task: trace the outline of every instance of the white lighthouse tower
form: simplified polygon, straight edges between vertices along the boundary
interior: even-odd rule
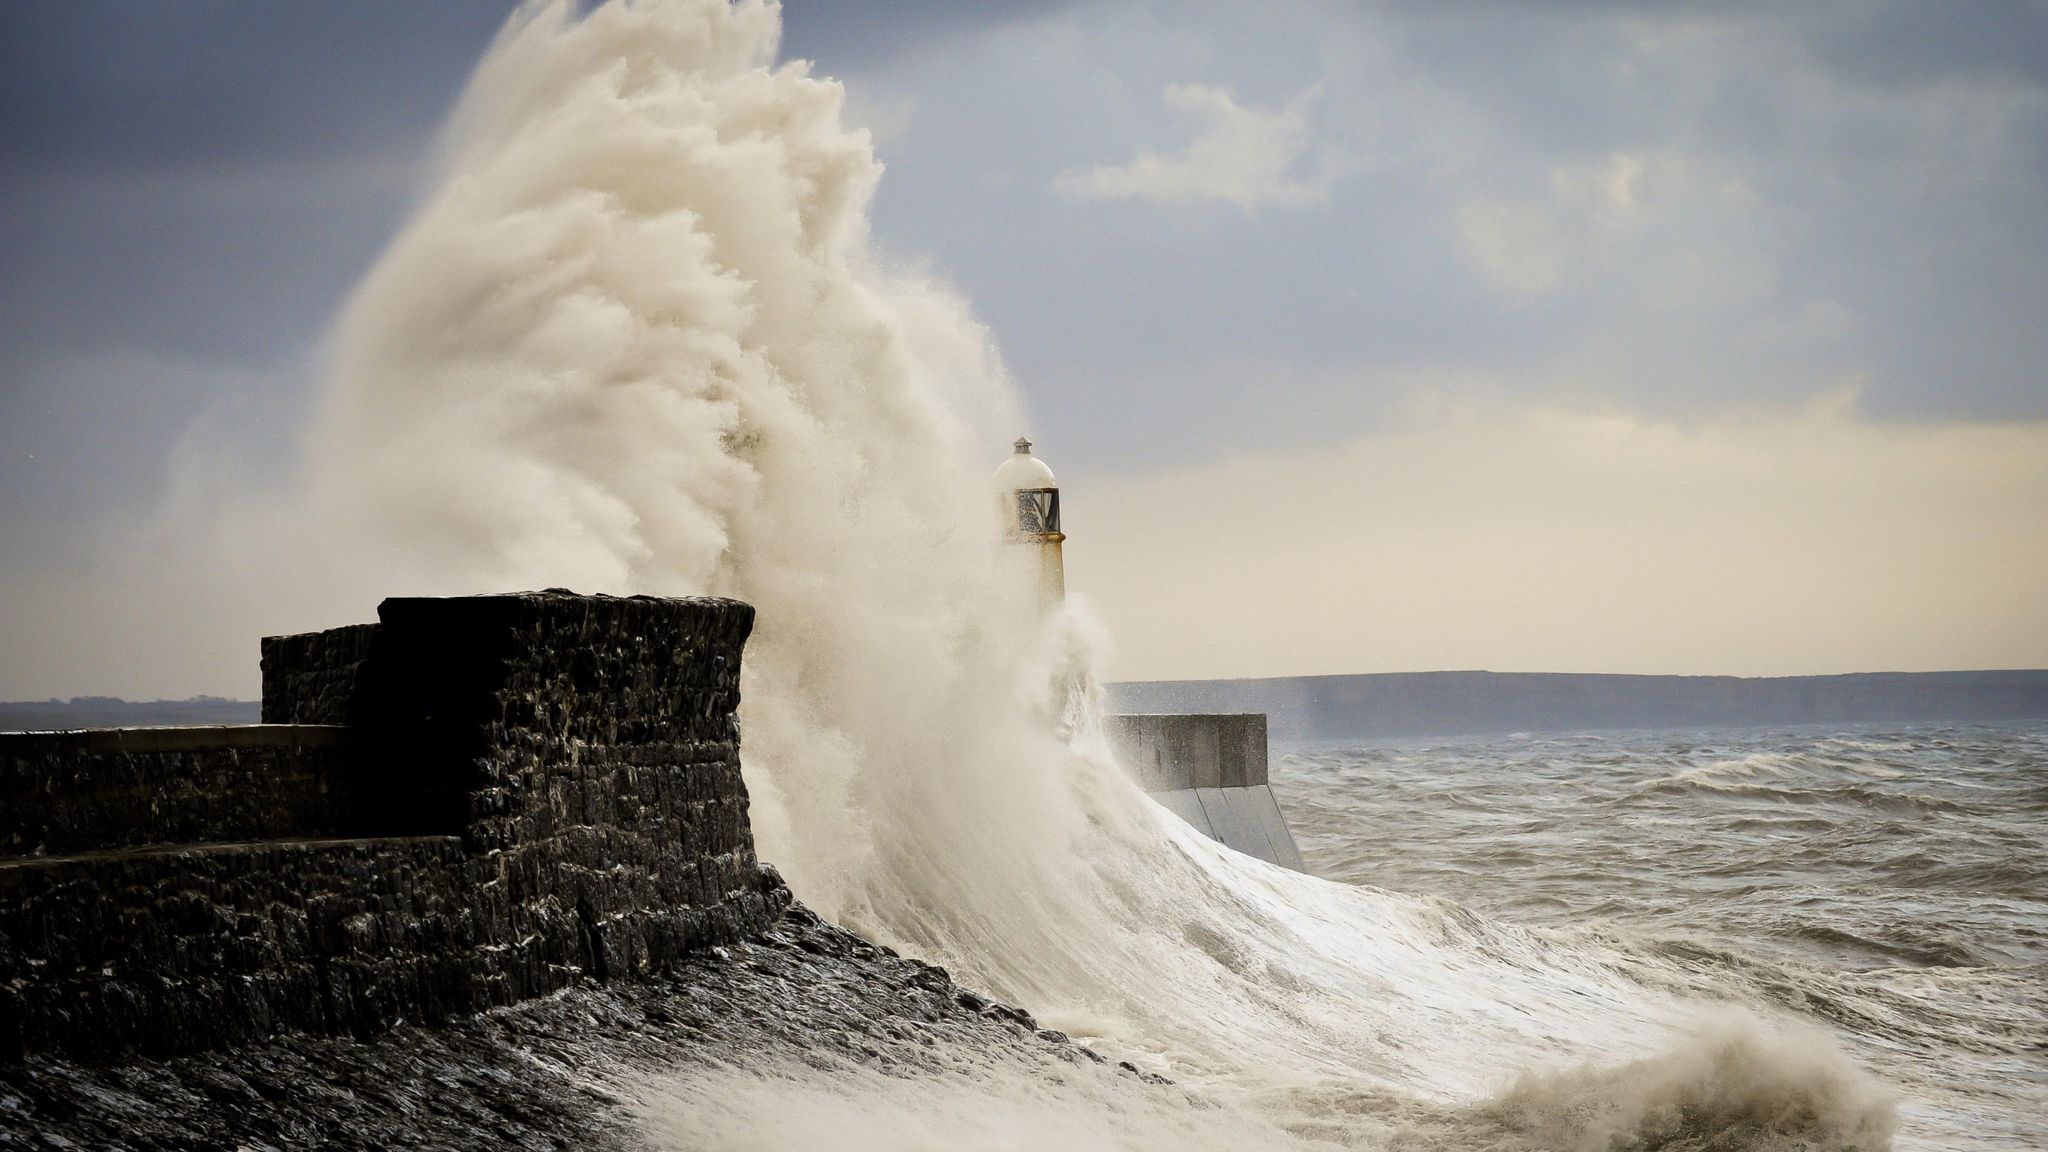
[[[1014,453],[997,469],[994,478],[1006,546],[1031,550],[1029,566],[1035,572],[1038,601],[1041,609],[1050,610],[1064,599],[1064,579],[1059,491],[1053,472],[1044,462],[1031,454],[1032,442],[1022,436],[1014,442]]]

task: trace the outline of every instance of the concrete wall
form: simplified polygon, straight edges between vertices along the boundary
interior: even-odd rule
[[[1259,713],[1230,714],[1126,714],[1105,717],[1105,730],[1124,767],[1150,792],[1187,788],[1245,787],[1268,784],[1267,718]]]
[[[1206,835],[1240,852],[1299,871],[1303,869],[1301,856],[1268,784],[1267,720],[1262,713],[1227,714],[1125,714],[1105,717],[1105,731],[1122,765],[1160,804]]]
[[[1151,792],[1153,799],[1203,834],[1240,852],[1297,871],[1306,871],[1301,855],[1268,784],[1245,787],[1184,789]]]
[[[766,929],[789,900],[785,888],[755,860],[738,760],[738,672],[753,609],[731,600],[585,597],[555,592],[469,598],[386,600],[378,625],[265,641],[265,714],[350,721],[330,742],[264,744],[266,736],[79,734],[8,746],[11,796],[42,794],[34,807],[8,811],[0,857],[0,1058],[34,1052],[162,1055],[259,1039],[284,1029],[369,1035],[401,1020],[432,1021],[550,993],[582,979],[638,978],[669,968],[692,950]],[[264,775],[249,753],[261,747],[317,759],[329,804],[292,805],[322,788]],[[138,812],[134,800],[155,791],[190,796],[157,816]],[[150,739],[194,742],[178,759],[135,749]]]

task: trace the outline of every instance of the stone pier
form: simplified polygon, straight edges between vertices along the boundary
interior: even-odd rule
[[[582,981],[639,980],[672,968],[693,952],[765,930],[788,904],[787,890],[755,857],[739,763],[739,667],[754,610],[733,600],[598,597],[549,592],[383,602],[379,623],[263,641],[264,726],[0,734],[0,1062],[42,1052],[74,1057],[165,1056],[251,1042],[287,1032],[369,1036],[406,1021],[429,1023],[550,994]]]

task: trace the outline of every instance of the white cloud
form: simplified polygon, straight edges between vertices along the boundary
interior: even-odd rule
[[[1507,297],[1534,297],[1548,294],[1558,286],[1572,253],[1564,226],[1547,206],[1537,202],[1517,201],[1472,200],[1458,207],[1455,226],[1467,257],[1475,266],[1489,289]]]
[[[1172,204],[1222,200],[1249,213],[1262,208],[1296,208],[1326,203],[1331,188],[1348,170],[1342,152],[1335,145],[1317,140],[1314,115],[1323,95],[1317,84],[1273,111],[1239,104],[1227,89],[1206,85],[1170,85],[1162,97],[1167,108],[1206,123],[1208,128],[1178,152],[1162,153],[1143,147],[1128,163],[1061,172],[1052,183],[1054,191],[1068,200],[1137,199]]]
[[[1609,293],[1614,314],[1678,308],[1694,319],[1742,313],[1748,327],[1803,302],[1778,298],[1785,259],[1783,212],[1760,199],[1738,166],[1726,159],[1666,149],[1644,153],[1619,151],[1589,163],[1551,165],[1542,183],[1527,175],[1506,194],[1475,191],[1459,198],[1452,217],[1459,250],[1488,290],[1511,304],[1551,295]]]
[[[1633,267],[1640,261],[1663,262],[1672,252],[1683,253],[1686,237],[1671,225],[1714,213],[1714,222],[1749,250],[1755,247],[1739,221],[1714,201],[1733,194],[1724,186],[1699,187],[1700,178],[1684,156],[1671,151],[1650,156],[1618,151],[1594,163],[1552,165],[1546,195],[1503,199],[1480,195],[1468,197],[1456,208],[1455,227],[1464,256],[1477,269],[1489,290],[1509,299],[1548,296],[1576,277],[1619,266]]]

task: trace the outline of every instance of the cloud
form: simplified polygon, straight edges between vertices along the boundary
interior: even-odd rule
[[[1649,268],[1659,280],[1658,292],[1678,294],[1686,307],[1742,305],[1766,298],[1777,285],[1776,254],[1764,208],[1738,172],[1715,161],[1668,150],[1649,152],[1618,151],[1593,161],[1551,165],[1546,186],[1540,194],[1503,197],[1477,193],[1461,198],[1453,221],[1461,250],[1491,293],[1514,300],[1545,296],[1564,289],[1593,287],[1602,277],[1644,279]],[[1624,302],[1640,304],[1645,296],[1638,286]]]
[[[1250,456],[1124,479],[1066,478],[1068,587],[1091,600],[1129,656],[1111,671],[1124,679],[1449,669],[1754,674],[2048,665],[2048,535],[2048,424],[1902,424],[1867,420],[1843,394],[1824,402],[1681,423],[1586,407],[1442,408],[1323,452]]]
[[[1455,224],[1466,254],[1491,290],[1510,297],[1532,297],[1548,294],[1559,285],[1570,257],[1570,246],[1559,220],[1541,203],[1474,200],[1460,206]]]
[[[1068,200],[1147,200],[1168,205],[1220,200],[1250,213],[1262,208],[1296,208],[1326,203],[1332,186],[1348,171],[1341,149],[1317,139],[1313,117],[1323,95],[1320,85],[1311,87],[1275,110],[1240,105],[1226,88],[1204,85],[1169,85],[1162,96],[1167,109],[1206,123],[1208,128],[1177,153],[1164,154],[1143,147],[1128,163],[1061,172],[1052,183],[1054,191]]]
[[[1413,393],[1499,406],[1502,444],[1535,413],[1627,409],[1637,424],[1736,438],[1731,409],[1788,402],[1861,378],[1871,438],[1901,419],[1990,433],[1978,420],[2047,420],[2048,300],[2048,48],[2041,4],[1955,7],[1891,0],[1791,8],[1740,2],[1670,10],[1596,0],[1271,6],[1018,0],[924,13],[912,0],[856,5],[788,0],[786,48],[850,82],[849,117],[885,141],[874,235],[883,251],[939,270],[972,297],[1038,409],[1032,429],[1063,478],[1146,477],[1167,464],[1305,453],[1299,476],[1395,486],[1397,470],[1338,469],[1344,444],[1381,447],[1444,489],[1411,497],[1452,518],[1482,459],[1444,423],[1383,430]],[[512,0],[290,7],[256,20],[238,0],[202,0],[163,10],[111,0],[39,1],[0,8],[0,525],[18,542],[0,568],[23,611],[44,612],[28,576],[54,549],[55,524],[76,519],[78,538],[123,536],[94,510],[150,501],[189,416],[274,378],[277,412],[292,411],[307,346],[404,212],[443,105]],[[1479,661],[1549,668],[1585,646],[1483,648],[1458,616],[1431,616],[1446,646],[1392,611],[1406,594],[1377,569],[1357,579],[1366,626],[1329,627],[1327,644],[1276,643],[1277,655],[1348,653],[1393,667]],[[1411,539],[1405,512],[1363,499],[1318,529],[1333,538]],[[1184,637],[1140,611],[1123,648],[1148,666],[1196,658]],[[1884,489],[1894,460],[1871,440],[1839,460],[1847,475]],[[1106,544],[1080,488],[1072,495],[1077,567]],[[1710,554],[1737,574],[1761,570],[1768,533]],[[1074,210],[1094,197],[1209,205],[1208,211]],[[1996,571],[2008,539],[1955,548],[1962,571]],[[1419,544],[1381,564],[1443,571]],[[290,428],[259,413],[246,435],[269,444]],[[1725,666],[1663,644],[1667,666]],[[1258,228],[1207,226],[1238,211],[1262,214]],[[1723,522],[1700,497],[1672,517]],[[1426,443],[1450,453],[1441,470],[1412,453]],[[1266,578],[1250,560],[1230,577],[1255,588]],[[60,600],[81,583],[69,570],[49,582]],[[239,649],[222,675],[248,673]]]
[[[860,72],[906,55],[933,49],[948,50],[963,40],[1001,30],[1013,25],[1047,18],[1078,5],[1079,0],[980,0],[972,4],[933,4],[925,0],[868,0],[852,5],[838,0],[782,0],[785,55],[817,61],[829,75],[837,75],[850,66]]]
[[[126,171],[314,158],[382,152],[430,132],[457,91],[467,67],[516,5],[516,0],[457,0],[425,5],[399,0],[262,9],[234,0],[195,0],[174,5],[133,4],[114,0],[0,5],[0,167],[18,171]]]

